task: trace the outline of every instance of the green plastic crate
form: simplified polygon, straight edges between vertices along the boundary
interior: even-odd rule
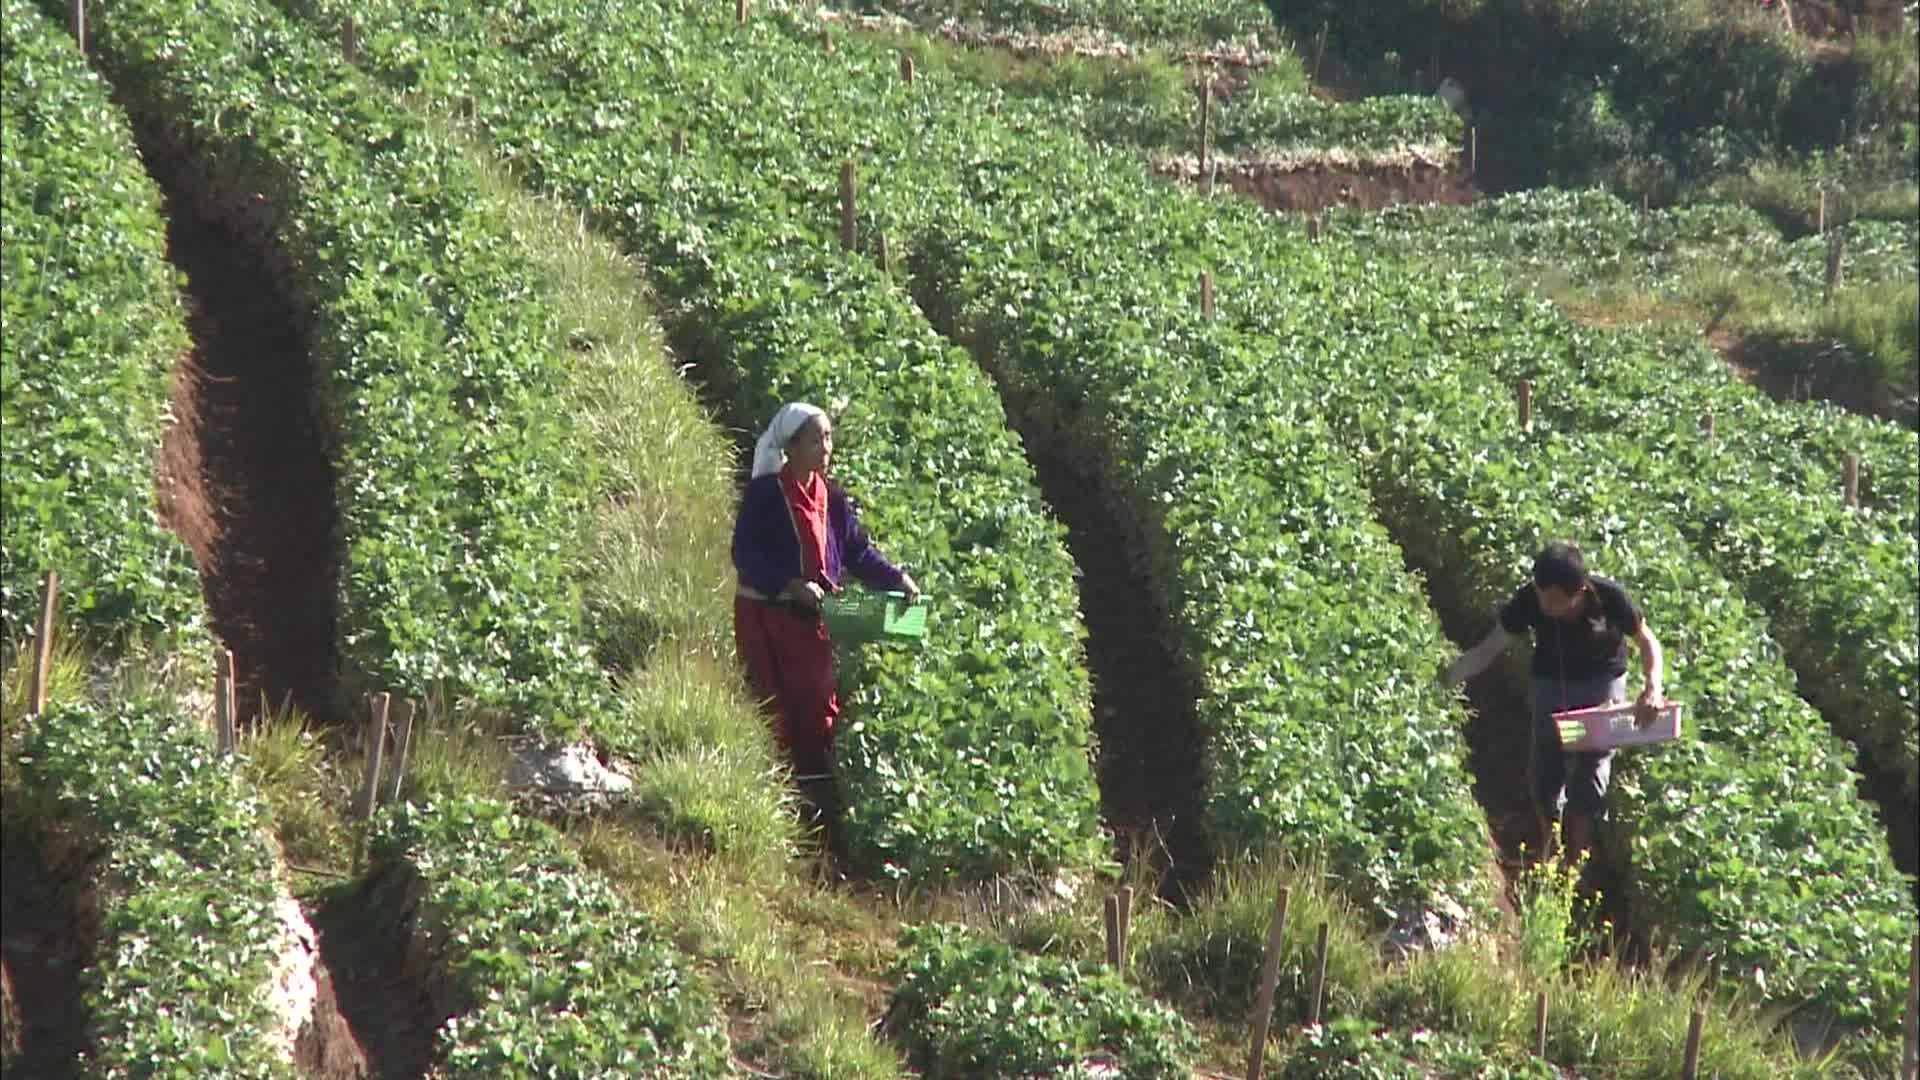
[[[830,595],[823,601],[822,612],[831,635],[837,642],[860,643],[891,639],[918,640],[926,636],[927,598],[923,595],[910,604],[904,592],[881,592],[858,591]]]

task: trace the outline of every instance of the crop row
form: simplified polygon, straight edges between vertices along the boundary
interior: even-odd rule
[[[1063,265],[1042,283],[1050,294],[1081,265],[1111,255],[1143,279],[1166,278],[1165,296],[1175,296],[1189,266],[1131,239],[1139,224],[1171,213],[1166,201],[1121,160],[1054,145],[1044,159],[1017,137],[1046,127],[1032,116],[1008,115],[996,122],[962,92],[924,80],[909,91],[890,81],[893,58],[848,41],[832,63],[808,58],[817,43],[780,40],[757,25],[742,32],[714,27],[699,13],[649,9],[641,19],[623,9],[611,25],[675,27],[673,54],[684,67],[672,78],[651,65],[662,43],[624,39],[619,47],[655,80],[645,86],[657,100],[698,89],[712,107],[729,115],[731,137],[723,144],[776,179],[788,206],[798,204],[812,221],[827,221],[832,189],[823,160],[858,145],[864,162],[882,162],[885,191],[869,219],[909,239],[931,214],[970,200],[955,197],[960,175],[1015,177],[1039,190],[1080,189],[1087,192],[1078,210],[1038,243],[1040,256]],[[1285,278],[1254,296],[1244,287],[1233,302],[1237,310],[1283,311],[1298,322],[1251,327],[1274,340],[1308,385],[1382,393],[1407,375],[1369,366],[1368,346],[1397,349],[1402,367],[1411,344],[1383,345],[1380,333],[1399,324],[1419,329],[1455,368],[1457,377],[1416,387],[1439,402],[1485,399],[1493,362],[1475,342],[1504,303],[1498,285],[1482,277],[1441,290],[1402,265],[1361,266],[1351,248],[1287,255],[1257,247],[1262,223],[1249,214],[1222,206],[1212,218],[1189,222],[1187,236],[1212,236],[1215,252],[1260,251]],[[1804,766],[1768,806],[1708,805],[1713,784],[1730,777],[1752,785],[1780,770],[1726,752],[1703,759],[1671,754],[1677,776],[1645,793],[1646,808],[1673,804],[1675,845],[1697,832],[1759,861],[1718,864],[1661,850],[1677,869],[1662,872],[1660,859],[1636,860],[1643,873],[1698,877],[1733,896],[1752,891],[1773,911],[1781,898],[1799,895],[1793,860],[1823,857],[1859,866],[1865,879],[1883,884],[1895,880],[1862,807],[1851,795],[1841,754],[1817,738],[1803,745]],[[1795,983],[1807,952],[1821,965],[1858,954],[1836,942],[1856,932],[1881,946],[1901,909],[1877,894],[1863,901],[1852,929],[1828,935],[1800,955],[1777,935],[1745,940],[1742,929],[1709,922],[1691,929],[1724,953],[1736,946]],[[1737,620],[1730,630],[1698,647],[1729,648],[1770,669],[1762,630],[1751,621]],[[710,55],[754,55],[764,62],[730,68],[728,78],[704,80],[689,37],[697,30],[730,49],[708,44]],[[1833,830],[1828,852],[1785,830],[1777,835],[1759,826],[1763,808],[1774,820],[1822,815]],[[1510,588],[1522,559],[1519,543],[1499,549],[1498,576]],[[1788,688],[1786,697],[1765,696],[1762,704],[1784,716],[1806,715]],[[1344,364],[1339,380],[1311,380],[1323,355]],[[546,128],[549,147],[592,126]],[[603,102],[602,124],[627,123],[631,113]],[[1361,398],[1328,401],[1329,415],[1351,416]],[[1342,275],[1357,268],[1368,272],[1368,289],[1358,289]],[[1695,562],[1685,565],[1707,588],[1718,579]],[[1675,910],[1669,929],[1689,933],[1686,910]],[[1362,315],[1351,310],[1356,294],[1373,297]],[[1891,999],[1869,986],[1875,1011]],[[1755,685],[1778,688],[1784,679],[1768,674]],[[1476,370],[1483,376],[1477,384],[1459,381]],[[621,169],[605,169],[597,177],[622,175]],[[1312,300],[1327,313],[1301,308]],[[1838,1012],[1850,1005],[1828,999]]]
[[[406,804],[378,819],[370,845],[371,867],[357,902],[368,918],[387,921],[398,968],[423,984],[437,1014],[447,1014],[437,1031],[435,1077],[715,1077],[729,1075],[728,1041],[718,1004],[685,955],[651,919],[634,911],[607,880],[585,868],[555,829],[492,799],[462,799],[444,803]]]
[[[1096,805],[1087,753],[1089,690],[1080,655],[1071,568],[1058,526],[1047,518],[991,386],[971,362],[932,332],[875,269],[831,252],[826,223],[796,222],[785,213],[787,194],[740,162],[700,152],[671,157],[671,132],[683,126],[696,149],[725,142],[723,112],[675,115],[634,109],[657,94],[659,42],[582,36],[586,20],[526,4],[507,21],[464,6],[354,7],[362,29],[362,62],[452,113],[468,98],[502,155],[527,182],[576,203],[655,271],[682,355],[725,395],[742,426],[759,426],[781,400],[803,396],[837,412],[836,472],[860,498],[871,530],[935,598],[938,627],[923,651],[868,649],[848,657],[843,679],[850,723],[837,742],[851,848],[866,865],[914,877],[988,876],[1021,868],[1081,865],[1098,858]],[[348,9],[322,6],[322,22],[342,18]]]
[[[571,733],[599,709],[606,692],[583,640],[573,567],[587,478],[576,464],[553,393],[559,369],[544,307],[526,288],[531,275],[512,237],[490,215],[470,169],[418,119],[365,88],[334,52],[252,3],[140,0],[101,11],[91,31],[93,49],[168,166],[181,167],[203,213],[234,226],[263,253],[303,325],[332,433],[338,492],[344,554],[343,649],[364,681],[416,695],[443,689],[503,708],[553,733]],[[190,14],[196,33],[175,32]],[[298,377],[293,368],[263,377]]]
[[[1264,5],[1253,0],[1148,0],[1142,3],[1115,3],[1110,0],[901,0],[893,6],[910,19],[935,22],[950,18],[1000,31],[1047,33],[1096,30],[1117,35],[1136,46],[1212,45],[1220,42],[1240,43],[1252,38],[1270,40],[1274,37],[1273,18]]]
[[[180,1076],[280,1078],[293,1076],[290,1039],[270,994],[283,941],[276,903],[283,885],[261,805],[229,762],[216,756],[204,729],[169,704],[134,699],[113,704],[56,704],[32,722],[17,759],[20,790],[8,792],[7,816],[35,830],[47,876],[81,876],[77,889],[97,904],[96,956],[85,978],[89,1076],[149,1076],[154,1063],[165,1062]],[[60,913],[78,928],[93,921],[89,912]]]
[[[158,190],[144,173],[127,124],[68,37],[27,0],[6,0],[0,59],[0,125],[8,151],[0,161],[0,256],[5,332],[0,354],[0,423],[10,433],[0,450],[0,633],[10,643],[29,632],[42,573],[51,567],[88,587],[69,591],[65,612],[90,632],[116,635],[180,627],[199,616],[198,588],[191,555],[155,516],[154,473],[168,373],[188,342],[175,276],[168,260]]]

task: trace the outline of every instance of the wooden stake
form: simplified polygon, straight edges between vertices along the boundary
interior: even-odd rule
[[[688,138],[684,129],[676,129],[673,134],[671,146],[672,154],[677,157],[685,155]]]
[[[356,63],[358,54],[357,25],[355,20],[352,16],[348,16],[343,24],[341,34],[341,44],[343,55],[348,63]]]
[[[1118,942],[1119,964],[1118,970],[1124,974],[1130,959],[1129,943],[1131,911],[1134,891],[1131,885],[1123,885],[1118,892]]]
[[[1200,309],[1204,319],[1211,320],[1215,317],[1215,301],[1213,281],[1210,272],[1202,271],[1199,278],[1200,292]]]
[[[882,231],[877,231],[876,236],[876,242],[878,262],[882,272],[888,276],[892,276],[892,260],[887,235]]]
[[[1273,1000],[1279,972],[1287,912],[1290,899],[1290,890],[1283,886],[1278,890],[1273,917],[1270,923],[1257,999],[1252,1017],[1252,1027],[1247,1080],[1261,1080],[1265,1050],[1269,1032]]]
[[[391,698],[390,692],[382,692],[374,696],[368,732],[367,746],[368,760],[366,777],[357,804],[359,817],[364,820],[371,818],[377,799],[379,783],[383,762]]]
[[[57,571],[51,568],[44,574],[41,611],[35,628],[33,657],[30,678],[28,714],[35,717],[42,715],[46,711],[48,696],[48,685],[51,674],[52,650],[58,595],[59,579]]]
[[[746,23],[748,19],[749,4],[749,0],[736,0],[735,10],[736,22],[740,24]]]
[[[1859,506],[1859,453],[1849,452],[1843,461],[1843,497],[1846,506],[1855,507]]]
[[[86,51],[86,33],[85,0],[72,0],[70,23],[79,50],[83,56]]]
[[[1309,79],[1308,88],[1310,92],[1312,86],[1318,82],[1318,76],[1328,36],[1328,22],[1323,20],[1323,25],[1316,48],[1313,69]]]
[[[1328,922],[1322,922],[1319,926],[1317,933],[1315,974],[1312,981],[1308,1022],[1309,1026],[1318,1025],[1321,1021],[1324,998],[1330,928]]]
[[[1469,175],[1477,179],[1477,125],[1470,128],[1469,156]]]
[[[473,121],[477,116],[477,101],[472,95],[463,95],[461,102],[461,115],[464,120]]]
[[[1119,902],[1117,894],[1109,894],[1104,900],[1106,953],[1108,966],[1117,973],[1120,967],[1119,916]]]
[[[230,755],[234,752],[237,740],[235,702],[236,693],[234,660],[231,650],[222,648],[216,652],[215,691],[215,725],[219,751],[222,756]]]
[[[1708,410],[1703,415],[1701,419],[1701,429],[1704,437],[1711,440],[1715,434],[1715,418],[1712,411]]]
[[[1691,1017],[1685,1046],[1682,1073],[1683,1080],[1697,1080],[1700,1051],[1706,1014],[1704,1010],[1695,1008]]]
[[[1846,237],[1847,233],[1845,229],[1834,230],[1828,248],[1823,297],[1823,303],[1831,303],[1835,291],[1840,284]]]
[[[1210,70],[1203,78],[1201,106],[1199,145],[1199,178],[1203,193],[1211,195],[1212,191],[1212,178],[1210,166],[1210,121],[1212,90],[1212,80]]]
[[[915,67],[912,55],[903,52],[900,63],[900,75],[903,82],[910,85],[914,82]]]
[[[1649,194],[1643,191],[1641,199],[1641,213],[1644,218],[1649,212]]]
[[[1823,187],[1818,194],[1817,221],[1817,232],[1823,235],[1826,231],[1826,193]]]
[[[1535,1004],[1534,1045],[1534,1056],[1541,1058],[1546,1057],[1546,1048],[1548,1005],[1548,994],[1543,989],[1537,996]]]
[[[388,802],[397,802],[400,797],[410,754],[410,746],[418,707],[416,702],[409,699],[404,717],[395,736],[396,756],[392,773],[392,781]]]
[[[831,30],[823,27],[821,34],[821,39],[824,52],[831,56],[835,51],[835,45]]]
[[[1317,214],[1310,214],[1307,219],[1307,227],[1308,237],[1311,242],[1319,242],[1323,235],[1324,229],[1322,218]]]
[[[854,251],[856,239],[856,203],[857,191],[854,163],[850,160],[844,160],[841,167],[839,185],[841,217],[840,239],[843,250]]]
[[[1519,427],[1524,431],[1530,430],[1532,418],[1532,388],[1530,380],[1522,379],[1518,385],[1518,415]]]
[[[1900,1074],[1901,1080],[1920,1080],[1920,934],[1915,934],[1910,961],[1910,984],[1903,1035],[1903,1048]]]

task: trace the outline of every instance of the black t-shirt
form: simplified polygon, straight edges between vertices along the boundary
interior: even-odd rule
[[[1500,625],[1508,632],[1516,635],[1532,630],[1535,642],[1531,671],[1535,676],[1570,680],[1620,676],[1626,672],[1626,637],[1638,633],[1642,617],[1626,590],[1611,580],[1592,574],[1578,614],[1568,619],[1550,619],[1541,609],[1534,585],[1523,585],[1500,611]]]

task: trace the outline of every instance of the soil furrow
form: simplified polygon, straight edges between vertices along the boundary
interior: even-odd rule
[[[78,853],[52,851],[46,837],[9,822],[0,841],[0,953],[9,982],[9,1005],[17,1010],[18,1029],[10,1033],[18,1045],[6,1062],[5,1080],[57,1080],[79,1076],[80,1057],[87,1047],[89,1014],[82,999],[83,973],[92,966],[99,929],[98,903],[92,887],[93,865]]]

